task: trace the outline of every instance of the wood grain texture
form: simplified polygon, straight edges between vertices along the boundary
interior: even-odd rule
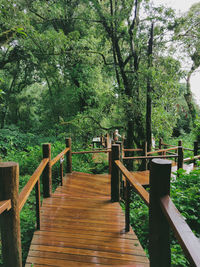
[[[41,230],[35,232],[25,266],[29,267],[32,263],[34,267],[39,266],[97,266],[101,265],[106,266],[114,265],[115,266],[128,266],[136,267],[149,266],[149,262],[135,234],[131,228],[129,233],[125,233],[124,214],[118,202],[110,203],[110,175],[93,175],[75,172],[64,177],[63,186],[58,188],[51,198],[44,199],[41,211]]]
[[[4,212],[6,209],[7,211],[11,209],[11,200],[10,199],[8,200],[0,201],[0,214]]]
[[[191,264],[191,266],[196,266],[196,267],[200,266],[200,253],[199,255],[200,249],[200,244],[197,238],[187,224],[184,219],[175,206],[168,195],[167,195],[161,198],[161,206],[175,234],[181,246],[189,260]]]
[[[44,169],[49,161],[48,158],[42,160],[38,167],[30,178],[29,180],[22,190],[19,195],[19,209],[21,212],[21,210],[26,202],[32,190],[39,179]]]

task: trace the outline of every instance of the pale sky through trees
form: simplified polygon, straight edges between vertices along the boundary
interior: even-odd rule
[[[177,14],[186,12],[187,11],[188,11],[191,6],[196,3],[200,2],[199,0],[153,0],[153,1],[156,5],[159,4],[163,4],[176,10],[177,12]],[[191,88],[197,102],[200,106],[200,69],[199,69],[192,75],[191,82]]]

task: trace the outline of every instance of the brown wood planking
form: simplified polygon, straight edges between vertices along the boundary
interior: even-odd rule
[[[51,198],[44,199],[41,211],[41,230],[35,232],[31,245],[26,266],[29,267],[31,263],[35,266],[100,266],[98,265],[108,266],[112,265],[117,266],[149,266],[149,262],[135,234],[132,229],[129,233],[125,233],[124,214],[119,204],[110,202],[110,175],[97,175],[81,173],[73,173],[65,176],[63,186],[58,188]]]

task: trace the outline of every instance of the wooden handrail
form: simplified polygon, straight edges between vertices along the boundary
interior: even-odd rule
[[[65,148],[64,150],[53,159],[51,161],[51,167],[56,163],[57,163],[58,160],[59,162],[60,158],[62,158],[69,150],[69,148]]]
[[[106,150],[98,150],[86,151],[82,151],[72,152],[72,154],[87,154],[92,153],[90,154],[95,153],[108,153],[112,150],[108,149]]]
[[[147,152],[147,155],[149,155],[157,153],[165,152],[173,150],[177,150],[178,148],[178,146],[175,147],[166,149],[161,149],[153,151],[151,151]]]
[[[193,152],[194,150],[195,149],[185,148],[183,146],[183,150],[187,150]],[[163,143],[161,144],[165,146],[176,147],[175,145],[171,145]]]
[[[187,224],[182,216],[179,212],[170,198],[168,194],[160,199],[161,203],[161,207],[174,232],[178,239],[181,246],[188,258],[192,266],[200,266],[200,253],[199,255],[200,249],[200,243],[197,238]]]
[[[0,201],[0,214],[2,214],[6,209],[7,211],[11,209],[11,200],[10,199],[8,200]]]
[[[26,202],[26,201],[30,194],[33,188],[38,180],[44,169],[49,161],[48,157],[47,159],[42,160],[38,167],[30,178],[29,180],[22,190],[19,195],[19,208],[20,212],[21,210]]]
[[[119,160],[116,160],[115,162],[118,167],[123,174],[129,182],[141,197],[144,201],[147,206],[149,206],[149,194],[144,188],[125,167]]]
[[[131,151],[143,151],[143,149],[135,148],[137,149],[121,149],[125,152],[128,151],[126,152]]]
[[[192,157],[183,159],[184,163],[185,162],[191,161],[195,159],[199,159],[200,157],[200,155],[196,155],[198,156],[195,156],[191,158]]]
[[[131,157],[123,157],[124,160],[131,159],[136,160],[143,159],[147,159],[162,158],[178,158],[178,155],[176,154],[172,155],[165,155],[151,156],[145,156]]]

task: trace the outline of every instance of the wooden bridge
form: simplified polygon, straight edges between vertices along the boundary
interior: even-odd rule
[[[166,155],[152,156],[153,153],[161,153],[161,150],[133,158],[143,160],[152,159],[150,175],[148,182],[150,193],[146,191],[135,174],[128,171],[121,160],[120,144],[113,144],[112,149],[99,151],[71,152],[71,139],[66,139],[66,148],[59,154],[51,160],[51,144],[43,144],[43,159],[22,191],[18,194],[19,168],[17,163],[0,163],[0,201],[2,252],[5,267],[22,267],[19,213],[23,207],[31,191],[35,186],[36,198],[36,210],[37,224],[25,266],[97,266],[102,265],[107,266],[111,265],[118,266],[149,266],[149,264],[154,267],[169,266],[171,261],[169,235],[170,225],[175,233],[192,266],[200,266],[200,258],[199,254],[200,244],[172,202],[169,195],[170,188],[171,162],[165,159],[157,159],[170,157]],[[138,193],[149,208],[149,247],[150,263],[129,223],[130,215],[130,190],[131,186]],[[72,154],[80,153],[109,153],[110,171],[111,175],[95,175],[83,173],[72,172]],[[52,167],[60,161],[60,185],[52,194]],[[121,183],[124,179],[125,213],[123,213],[119,204]],[[179,167],[183,159],[182,146],[180,146],[175,148],[179,152],[170,156],[177,158]],[[43,204],[41,208],[40,191],[40,178],[41,174],[43,187]],[[63,178],[63,159],[66,154],[66,174]]]

